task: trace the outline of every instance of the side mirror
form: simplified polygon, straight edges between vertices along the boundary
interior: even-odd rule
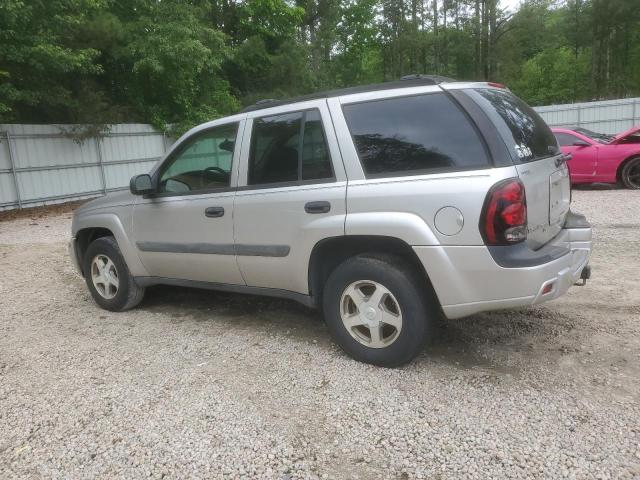
[[[140,174],[132,177],[130,181],[130,190],[132,194],[137,195],[143,195],[153,193],[153,188],[151,176],[148,174]]]
[[[576,140],[572,145],[572,146],[579,147],[586,147],[590,145],[586,142],[580,140]]]

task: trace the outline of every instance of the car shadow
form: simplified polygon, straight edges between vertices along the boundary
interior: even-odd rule
[[[583,184],[571,185],[573,190],[587,191],[614,190],[623,190],[626,188],[620,184],[598,183],[591,184]]]
[[[517,364],[531,356],[550,358],[562,350],[562,344],[557,341],[575,328],[574,319],[542,306],[525,309],[498,311],[479,314],[458,320],[448,320],[441,318],[437,323],[432,341],[413,365],[418,366],[439,364],[450,365],[460,369],[488,369],[498,372],[514,374]],[[335,351],[320,312],[289,300],[258,296],[170,286],[155,286],[148,289],[141,308],[170,316],[172,322],[224,322],[231,327],[268,329],[274,332],[286,332],[291,340],[303,342],[315,341],[322,348]]]

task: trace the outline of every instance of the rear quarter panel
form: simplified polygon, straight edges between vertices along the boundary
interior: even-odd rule
[[[383,235],[398,238],[413,246],[422,245],[484,245],[479,228],[479,219],[487,192],[495,183],[506,178],[517,177],[517,172],[514,166],[454,172],[401,176],[391,176],[384,178],[366,178],[342,111],[342,105],[358,101],[366,101],[381,97],[385,98],[440,91],[436,85],[411,89],[404,89],[353,95],[341,98],[329,98],[328,103],[348,178],[347,189],[347,214],[345,229],[346,235]],[[455,207],[461,212],[463,219],[462,229],[455,235],[445,235],[436,228],[434,217],[443,207]]]
[[[394,236],[413,246],[422,245],[484,245],[479,228],[480,215],[486,195],[491,186],[503,179],[517,176],[514,166],[452,173],[373,179],[366,179],[349,182],[347,188],[347,217],[345,230],[347,235],[383,235]],[[446,235],[438,230],[435,220],[436,215],[443,207],[454,207],[462,213],[463,221],[460,231],[453,235]]]

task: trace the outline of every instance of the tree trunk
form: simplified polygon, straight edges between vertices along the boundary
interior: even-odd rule
[[[440,51],[438,31],[438,4],[437,0],[432,0],[433,22],[433,34],[434,42],[433,40],[434,52],[434,69],[433,73],[438,75],[440,67]]]
[[[447,26],[447,0],[443,0],[443,24],[442,47],[442,71],[447,74],[448,71],[448,49]]]
[[[475,75],[476,79],[480,79],[481,75],[481,9],[480,0],[475,0],[475,20],[474,24],[475,36],[475,48],[474,55]]]
[[[496,32],[497,16],[497,0],[487,0],[489,7],[489,36],[488,59],[488,74],[487,79],[492,80],[496,80],[497,68],[497,58],[496,54],[497,38]]]
[[[491,0],[483,0],[482,5],[482,35],[481,54],[482,76],[483,80],[488,80],[489,76],[489,14],[487,2]]]

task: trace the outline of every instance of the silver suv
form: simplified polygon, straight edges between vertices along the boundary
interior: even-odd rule
[[[432,76],[323,93],[289,101],[264,101],[237,114],[198,126],[181,137],[151,173],[132,177],[129,190],[91,201],[75,212],[70,251],[95,301],[103,308],[117,312],[134,307],[142,300],[145,288],[159,283],[289,298],[322,310],[335,341],[354,358],[377,365],[398,366],[415,358],[432,335],[431,328],[440,314],[452,320],[486,310],[527,306],[554,299],[565,293],[572,284],[588,278],[592,230],[583,216],[570,212],[570,184],[566,162],[550,129],[532,109],[499,84],[446,82]]]

